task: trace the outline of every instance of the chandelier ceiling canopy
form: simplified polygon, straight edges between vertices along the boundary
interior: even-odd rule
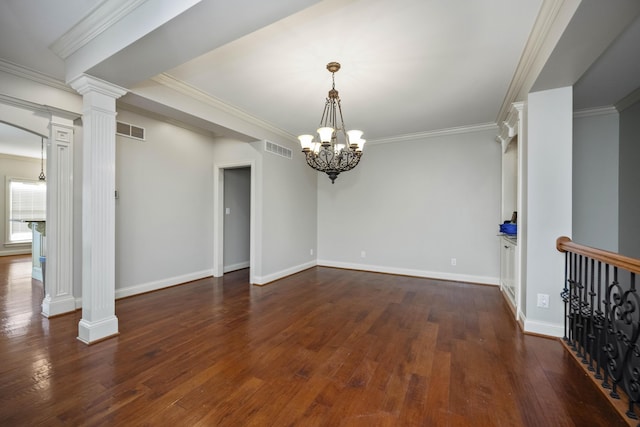
[[[341,67],[338,62],[329,62],[326,67],[328,71],[332,73],[332,87],[327,96],[323,112],[317,132],[319,136],[319,141],[314,141],[314,136],[309,134],[298,136],[308,165],[317,170],[326,173],[333,183],[340,173],[351,170],[359,163],[365,141],[362,137],[363,132],[359,130],[346,130],[341,107],[341,102],[338,92],[335,88],[335,74]]]

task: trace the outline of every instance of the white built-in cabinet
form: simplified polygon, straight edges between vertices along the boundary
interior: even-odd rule
[[[516,281],[517,273],[516,253],[517,247],[517,240],[510,237],[504,236],[500,239],[501,249],[501,255],[500,257],[501,263],[500,286],[502,291],[514,309],[514,312],[517,305]]]
[[[522,287],[521,266],[523,242],[523,229],[522,224],[525,217],[523,210],[522,197],[523,192],[521,179],[523,146],[525,142],[523,129],[524,103],[513,103],[505,121],[500,124],[500,132],[497,138],[501,145],[502,161],[501,221],[510,220],[514,212],[517,212],[518,236],[499,236],[501,266],[500,271],[500,288],[513,310],[516,320],[521,320],[521,309],[524,305],[524,293]]]

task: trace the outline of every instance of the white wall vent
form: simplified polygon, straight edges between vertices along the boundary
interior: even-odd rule
[[[270,141],[265,140],[265,151],[290,159],[292,159],[292,150],[290,149],[277,144]]]
[[[145,141],[145,129],[143,128],[126,123],[117,121],[116,133],[119,135],[140,140]]]

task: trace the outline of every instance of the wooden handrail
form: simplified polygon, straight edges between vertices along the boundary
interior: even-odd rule
[[[604,250],[578,244],[572,241],[569,237],[561,236],[556,240],[556,247],[559,252],[570,252],[585,256],[604,263],[624,269],[637,274],[640,274],[640,260]]]

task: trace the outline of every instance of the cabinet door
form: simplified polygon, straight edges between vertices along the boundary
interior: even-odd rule
[[[502,239],[501,244],[501,275],[500,279],[501,285],[501,289],[509,298],[515,307],[515,299],[516,295],[515,288],[515,266],[516,248],[513,243],[506,239]]]

